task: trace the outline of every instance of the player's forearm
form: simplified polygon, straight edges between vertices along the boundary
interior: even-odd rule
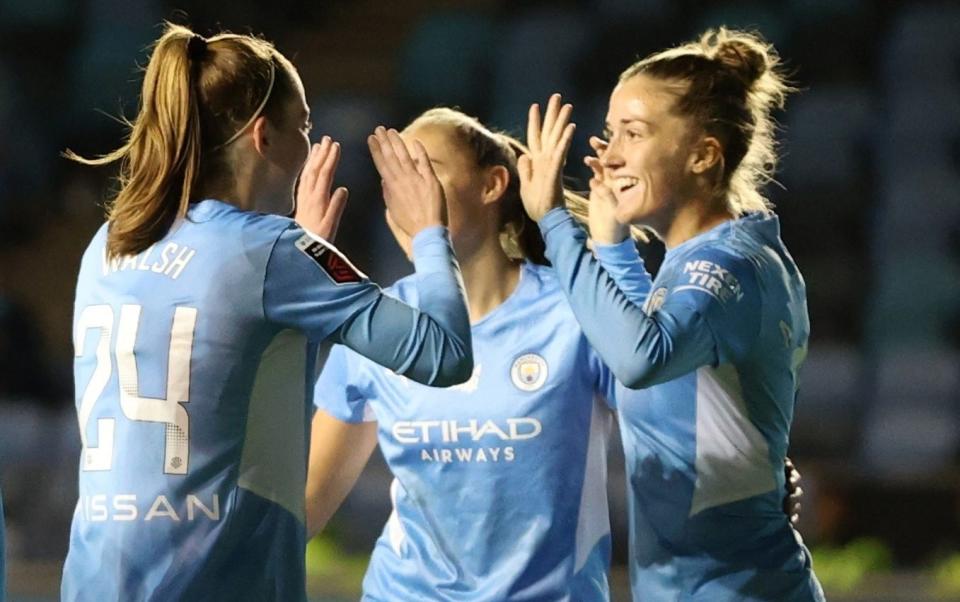
[[[628,238],[622,242],[614,244],[601,244],[594,242],[593,249],[595,255],[601,266],[610,276],[619,288],[633,304],[641,306],[645,303],[652,287],[652,278],[645,268],[644,263],[637,250],[636,245],[632,238]]]
[[[414,258],[419,309],[411,307],[385,295],[347,321],[338,331],[339,342],[372,360],[419,383],[443,387],[465,382],[473,372],[472,344],[469,318],[461,276],[445,227],[425,229],[414,238]]]
[[[313,420],[305,505],[307,534],[309,539],[322,531],[352,489],[377,444],[377,422],[367,422],[354,424],[340,421],[318,409]]]
[[[438,363],[452,375],[440,386],[448,386],[466,381],[472,375],[473,365],[471,331],[465,291],[460,270],[446,228],[435,227],[420,232],[412,241],[416,284],[420,310],[425,314],[420,318],[424,328],[421,357],[417,359],[426,365],[412,366],[409,370],[422,370]]]
[[[659,312],[657,319],[651,318],[622,291],[585,247],[586,234],[564,210],[553,210],[539,223],[547,244],[546,254],[557,274],[559,282],[586,337],[601,358],[621,383],[630,388],[643,388],[673,379],[712,361],[711,339],[699,316],[682,310]]]

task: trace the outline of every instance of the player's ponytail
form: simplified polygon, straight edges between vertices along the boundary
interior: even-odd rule
[[[139,111],[135,120],[129,124],[130,132],[124,145],[111,153],[95,159],[85,159],[67,150],[68,158],[90,165],[99,165],[120,161],[119,191],[109,207],[109,226],[107,254],[112,257],[139,253],[164,236],[177,217],[185,214],[199,173],[201,154],[201,133],[195,80],[197,65],[190,51],[194,34],[183,27],[170,26],[155,45],[145,73]]]
[[[120,162],[117,193],[108,206],[107,254],[109,258],[140,253],[165,236],[176,220],[185,216],[191,202],[196,202],[199,183],[229,177],[234,159],[226,149],[261,114],[276,120],[283,119],[282,106],[295,89],[293,66],[267,42],[250,36],[222,34],[206,39],[181,26],[169,24],[155,44],[145,72],[138,112],[135,120],[126,122],[130,130],[125,143],[113,152],[94,159],[87,159],[67,150],[64,156],[90,166]]]
[[[758,34],[720,28],[706,31],[698,41],[654,54],[632,65],[620,75],[621,82],[641,74],[680,85],[676,88],[677,99],[675,107],[680,114],[691,117],[709,135],[716,137],[723,147],[722,159],[715,174],[717,193],[725,196],[730,211],[735,215],[756,211],[765,212],[770,211],[770,204],[758,190],[773,178],[777,157],[774,137],[775,123],[771,115],[772,110],[783,106],[786,95],[792,91],[780,70],[780,60],[775,50]]]

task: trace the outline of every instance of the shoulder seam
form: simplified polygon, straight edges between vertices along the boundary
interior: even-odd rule
[[[264,265],[264,272],[261,281],[261,296],[260,303],[261,315],[265,321],[269,322],[266,310],[265,297],[267,272],[275,250],[280,239],[287,231],[291,229],[291,225],[295,225],[295,221],[290,223],[276,234],[270,246],[270,250]]]

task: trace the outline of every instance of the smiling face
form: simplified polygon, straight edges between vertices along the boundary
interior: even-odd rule
[[[693,132],[691,120],[672,111],[677,97],[668,83],[642,75],[637,75],[618,84],[611,95],[605,133],[609,145],[603,156],[605,175],[617,201],[616,220],[624,224],[647,225],[657,229],[664,228],[691,184],[692,174],[688,168]]]

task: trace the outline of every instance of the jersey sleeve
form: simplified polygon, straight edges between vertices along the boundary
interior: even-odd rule
[[[706,249],[686,262],[681,276],[667,293],[662,306],[648,315],[622,291],[585,247],[586,235],[563,208],[548,212],[540,224],[547,246],[547,256],[553,265],[560,283],[589,342],[621,383],[631,388],[642,388],[674,379],[702,366],[739,361],[748,353],[759,332],[760,318],[760,293],[754,268],[747,260],[716,249]]]
[[[589,363],[591,372],[595,380],[595,393],[601,396],[610,408],[615,410],[617,409],[616,388],[616,379],[612,372],[595,351],[591,348],[589,352]]]
[[[646,268],[633,239],[629,238],[617,244],[594,244],[594,253],[601,266],[609,275],[620,289],[633,304],[641,306],[645,303],[652,287],[652,279]]]
[[[295,227],[282,233],[276,242],[267,265],[264,286],[264,314],[269,321],[305,332],[312,340],[327,339],[342,344],[377,363],[421,383],[434,386],[448,386],[468,380],[473,368],[470,327],[460,272],[445,228],[435,227],[421,231],[413,241],[417,291],[420,297],[420,309],[414,308],[386,295],[330,244]]]
[[[333,345],[314,388],[314,405],[341,421],[352,423],[371,421],[375,419],[369,404],[376,392],[373,384],[358,355],[341,345]]]

